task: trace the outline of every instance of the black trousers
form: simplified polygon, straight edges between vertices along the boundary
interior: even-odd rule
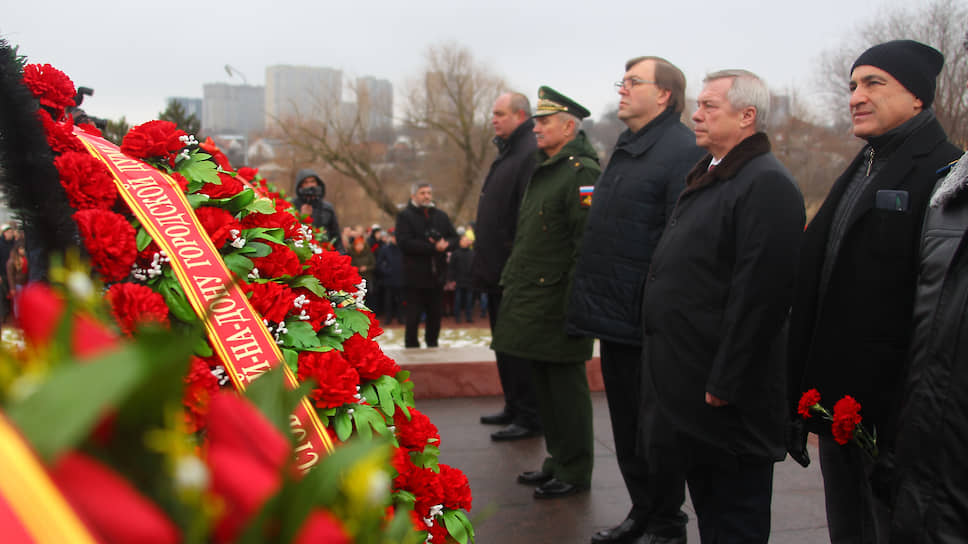
[[[417,288],[407,287],[405,292],[406,312],[405,335],[405,347],[420,347],[418,336],[418,328],[421,315],[426,313],[425,338],[427,347],[437,347],[441,323],[442,300],[443,288],[441,287]]]
[[[602,377],[604,382],[615,446],[617,461],[632,503],[632,509],[628,516],[639,521],[648,521],[647,526],[649,532],[658,536],[673,537],[684,535],[688,518],[681,510],[685,485],[683,477],[673,477],[673,473],[665,471],[650,477],[649,465],[645,455],[638,446],[638,436],[642,409],[651,410],[654,403],[642,403],[641,357],[642,347],[602,340],[600,344]]]
[[[874,463],[854,444],[839,445],[831,436],[820,435],[819,440],[819,454],[822,473],[824,480],[825,503],[831,544],[874,544],[888,541],[891,519],[889,507],[873,495],[869,477]]]
[[[534,381],[534,376],[531,361],[501,352],[495,352],[495,356],[500,380],[505,399],[505,412],[511,414],[513,423],[532,429],[540,429],[541,425],[538,410]],[[488,290],[487,295],[487,308],[492,335],[498,318],[498,312],[503,292],[499,290]]]
[[[685,473],[691,499],[696,512],[701,541],[705,544],[765,544],[769,541],[771,520],[771,504],[774,464],[771,460],[741,461],[730,467],[709,464],[693,466]]]

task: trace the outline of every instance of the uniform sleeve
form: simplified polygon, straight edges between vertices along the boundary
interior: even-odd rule
[[[753,181],[748,191],[738,197],[732,216],[735,231],[733,275],[723,317],[721,340],[708,377],[706,392],[734,404],[741,401],[739,393],[750,372],[758,372],[757,363],[764,363],[788,315],[805,217],[803,199],[795,185],[778,172],[765,172]]]
[[[593,186],[600,175],[600,170],[596,167],[590,167],[586,166],[577,171],[575,183],[567,196],[566,207],[568,211],[568,225],[572,242],[572,263],[577,262],[582,238],[587,220],[589,208],[581,205],[580,186]]]

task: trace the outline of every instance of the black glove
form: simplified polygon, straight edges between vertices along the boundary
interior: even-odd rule
[[[810,458],[806,447],[808,431],[805,423],[803,419],[798,418],[793,420],[787,425],[786,444],[787,451],[791,457],[803,467],[808,467],[810,463]]]

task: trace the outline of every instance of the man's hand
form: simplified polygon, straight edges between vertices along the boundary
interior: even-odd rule
[[[728,401],[716,397],[708,392],[705,392],[705,402],[709,405],[715,407],[722,407],[728,405]]]
[[[435,247],[438,252],[445,252],[448,248],[449,244],[448,243],[445,239],[440,239],[435,242]]]
[[[313,208],[311,204],[302,204],[300,208],[300,214],[304,215],[308,215],[312,216]]]

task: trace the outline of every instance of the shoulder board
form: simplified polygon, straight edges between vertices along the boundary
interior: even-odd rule
[[[936,171],[936,175],[941,176],[947,175],[948,172],[953,168],[955,164],[957,164],[960,159],[956,159]]]
[[[568,157],[568,161],[572,168],[577,171],[586,168],[598,168],[598,162],[592,158],[581,156],[577,157],[573,156]]]

